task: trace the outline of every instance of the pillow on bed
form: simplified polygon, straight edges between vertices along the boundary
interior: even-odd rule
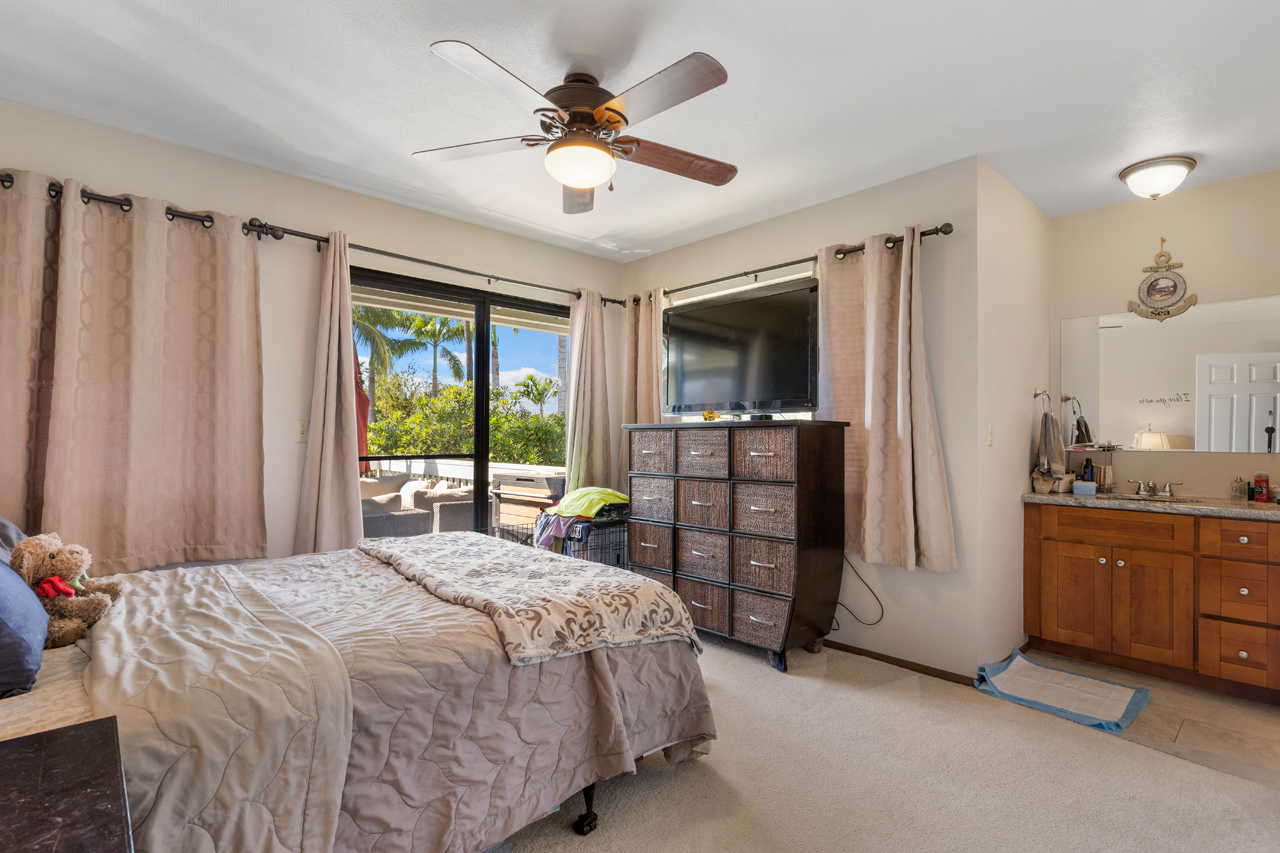
[[[392,476],[385,476],[374,478],[360,478],[361,498],[370,498],[392,493],[398,494],[403,486],[412,478],[408,473]]]
[[[8,548],[0,569],[0,699],[29,692],[35,682],[47,633],[48,615],[34,592],[8,564]]]

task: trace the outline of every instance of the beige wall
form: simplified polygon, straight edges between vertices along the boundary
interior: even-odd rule
[[[1202,303],[1280,294],[1280,269],[1275,260],[1276,233],[1280,233],[1280,171],[1274,171],[1177,191],[1154,202],[1140,199],[1052,220],[1052,305],[1050,319],[1052,385],[1056,400],[1059,393],[1061,321],[1066,318],[1125,312],[1145,274],[1141,269],[1152,264],[1163,236],[1174,260],[1185,264],[1179,271]],[[1226,495],[1236,475],[1248,476],[1270,464],[1265,455],[1242,454],[1118,452],[1114,459],[1117,484],[1128,480],[1184,481],[1184,494]]]
[[[568,288],[587,287],[618,297],[622,265],[541,243],[44,110],[0,99],[0,167],[30,170],[58,178],[76,177],[106,195],[128,193],[168,200],[178,207],[252,217],[313,233],[344,230],[354,242],[450,264]],[[260,244],[261,298],[264,333],[264,431],[269,555],[282,556],[291,550],[304,445],[294,441],[295,420],[308,418],[321,261],[314,244],[287,237],[282,243],[266,239]],[[484,289],[484,280],[352,251],[354,264]],[[612,410],[621,416],[622,350],[608,352]],[[566,304],[569,298],[499,283],[491,289]],[[606,307],[607,328],[621,329],[621,307]]]
[[[930,227],[949,220],[956,228],[951,236],[925,238],[921,254],[927,354],[934,383],[956,528],[961,571],[952,575],[859,564],[859,569],[881,597],[887,613],[875,628],[862,627],[841,610],[833,640],[956,672],[973,672],[979,660],[977,632],[981,526],[978,443],[986,427],[979,428],[978,381],[978,159],[970,158],[627,264],[623,274],[627,290],[678,286],[814,254],[823,246],[857,243],[877,233],[900,233],[904,223]],[[847,568],[841,599],[870,622],[877,613],[876,605]],[[712,292],[742,285],[739,279],[706,290]],[[1021,620],[1020,602],[1008,621]]]

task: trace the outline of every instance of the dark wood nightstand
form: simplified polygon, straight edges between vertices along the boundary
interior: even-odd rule
[[[0,813],[6,816],[0,823],[0,851],[24,851],[28,853],[132,853],[133,847],[116,720],[114,716],[0,741]]]

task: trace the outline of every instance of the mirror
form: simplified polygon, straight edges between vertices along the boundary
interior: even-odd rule
[[[1111,442],[1126,450],[1167,445],[1168,449],[1216,452],[1257,452],[1280,451],[1280,436],[1266,430],[1280,418],[1280,296],[1200,304],[1162,323],[1125,313],[1062,320],[1061,388],[1063,397],[1075,397],[1096,442]],[[1071,402],[1062,403],[1063,427],[1068,439],[1075,416]]]

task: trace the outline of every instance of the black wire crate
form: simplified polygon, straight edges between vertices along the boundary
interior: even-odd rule
[[[568,556],[615,567],[625,567],[627,560],[627,519],[589,520],[578,519],[569,526],[563,539],[563,553]],[[497,524],[479,531],[487,535],[524,545],[535,546],[535,524]]]

